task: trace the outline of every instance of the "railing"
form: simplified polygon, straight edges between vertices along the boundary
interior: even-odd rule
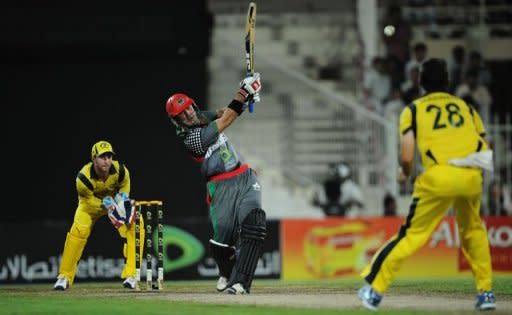
[[[511,211],[510,206],[506,204],[512,197],[512,130],[511,113],[506,113],[502,123],[500,123],[500,118],[497,114],[493,115],[492,123],[487,128],[488,133],[487,137],[494,154],[494,171],[491,173],[486,173],[484,177],[484,185],[483,210],[485,214],[495,214],[500,213],[505,210]],[[503,209],[506,205],[510,209]]]

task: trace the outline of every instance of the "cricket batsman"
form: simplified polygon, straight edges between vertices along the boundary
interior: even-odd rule
[[[182,93],[173,94],[166,102],[166,111],[185,149],[200,165],[201,171],[207,182],[207,201],[209,205],[209,215],[213,231],[213,236],[209,243],[211,254],[217,264],[220,276],[217,283],[217,290],[235,294],[249,293],[257,264],[266,235],[266,216],[261,204],[261,187],[255,172],[243,162],[224,132],[245,110],[250,99],[258,103],[261,85],[259,72],[240,81],[240,86],[233,99],[227,107],[216,111],[199,111],[193,99]]]

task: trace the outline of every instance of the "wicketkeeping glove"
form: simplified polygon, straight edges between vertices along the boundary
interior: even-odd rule
[[[105,211],[110,212],[108,211],[113,211],[115,208],[115,203],[114,199],[110,196],[106,196],[108,197],[103,198],[102,203],[102,205]]]
[[[134,222],[135,218],[134,200],[131,200],[126,193],[122,192],[120,192],[114,197],[116,208],[119,214],[124,217],[124,221],[126,224],[130,224]]]
[[[260,101],[259,92],[261,89],[261,84],[260,75],[259,73],[255,73],[251,76],[249,76],[244,79],[240,82],[240,88],[238,92],[244,98],[244,102],[246,102],[250,100],[254,100],[256,102]]]
[[[125,224],[126,217],[123,214],[118,211],[118,207],[115,201],[112,197],[108,196],[102,200],[102,205],[103,207],[107,212],[109,219],[113,225],[117,228],[118,228],[124,224]]]
[[[124,224],[130,224],[134,222],[135,218],[134,201],[129,199],[127,193],[119,193],[113,198],[109,196],[105,197],[102,201],[103,208],[107,211],[108,216],[112,224],[117,228],[118,228]]]

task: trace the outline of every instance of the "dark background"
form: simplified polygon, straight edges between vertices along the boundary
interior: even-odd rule
[[[100,140],[106,140],[112,143],[118,159],[129,167],[132,183],[131,196],[136,199],[163,199],[167,217],[207,216],[204,186],[198,167],[183,151],[177,142],[165,111],[165,102],[171,94],[180,91],[191,95],[202,109],[206,101],[207,72],[206,59],[209,54],[210,31],[213,21],[206,8],[206,0],[174,1],[116,5],[107,1],[102,5],[85,2],[80,6],[42,7],[43,3],[23,1],[14,5],[0,4],[0,54],[2,107],[6,110],[2,123],[4,167],[4,200],[2,221],[33,220],[65,220],[71,222],[77,203],[75,184],[76,174],[85,163],[89,162],[92,144]]]

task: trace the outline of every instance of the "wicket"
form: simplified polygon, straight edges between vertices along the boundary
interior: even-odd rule
[[[141,219],[144,218],[145,230],[146,272],[146,289],[150,290],[154,289],[163,290],[164,275],[163,266],[163,226],[162,222],[163,218],[163,202],[159,200],[154,200],[150,201],[136,201],[136,208],[135,233],[136,276],[136,290],[142,290],[140,285],[141,279],[140,235],[141,227]],[[152,237],[155,224],[153,219],[155,210],[156,208],[156,225],[158,234],[157,273],[157,286],[153,288],[153,276],[152,272],[153,266],[153,258],[152,254],[153,250],[153,242]]]

